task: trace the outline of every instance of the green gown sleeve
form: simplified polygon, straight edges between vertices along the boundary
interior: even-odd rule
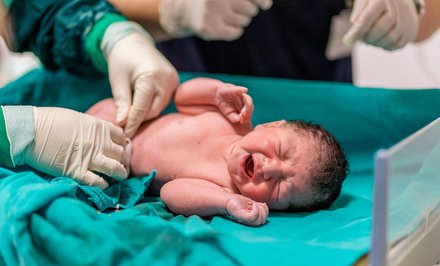
[[[0,166],[12,167],[14,166],[13,164],[11,152],[11,147],[9,139],[7,134],[5,118],[3,112],[3,108],[0,107]]]
[[[9,10],[15,25],[14,30],[14,35],[16,39],[16,50],[21,52],[26,51],[31,51],[36,54],[47,69],[54,70],[63,69],[71,73],[78,74],[81,76],[94,76],[99,75],[96,64],[102,57],[99,48],[99,41],[105,30],[101,23],[99,30],[95,30],[95,25],[109,14],[113,14],[112,19],[118,21],[125,20],[113,6],[105,0],[14,0],[11,5]],[[87,38],[93,38],[89,43],[94,41],[95,50],[86,47]],[[92,31],[95,34],[89,35]],[[110,26],[107,22],[106,26]]]

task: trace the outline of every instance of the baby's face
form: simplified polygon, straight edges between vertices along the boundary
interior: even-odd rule
[[[288,207],[293,203],[301,204],[304,201],[308,201],[308,187],[310,174],[310,170],[313,166],[317,158],[314,145],[309,138],[301,134],[297,134],[292,128],[282,126],[286,121],[280,121],[257,126],[254,131],[249,133],[237,142],[228,160],[228,169],[233,181],[240,191],[242,195],[246,196],[256,201],[268,203],[269,208],[276,210],[282,210]]]

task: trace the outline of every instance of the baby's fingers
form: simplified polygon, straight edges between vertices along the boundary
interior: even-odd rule
[[[243,107],[240,113],[240,122],[243,123],[249,121],[252,115],[254,108],[253,102],[251,97],[247,94],[243,94],[242,98],[243,102]]]
[[[232,112],[226,115],[228,119],[231,123],[237,123],[241,121],[241,115],[238,114],[234,112]]]
[[[259,212],[259,224],[257,225],[261,225],[265,223],[269,213],[269,210],[266,204],[264,203],[257,203]]]
[[[248,206],[249,210],[247,220],[247,224],[251,226],[259,226],[265,223],[268,213],[268,209],[266,204],[264,203],[254,202],[254,200],[249,208]]]

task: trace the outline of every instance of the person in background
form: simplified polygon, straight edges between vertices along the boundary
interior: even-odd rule
[[[349,60],[327,60],[325,55],[332,17],[339,14],[346,6],[344,0],[325,1],[319,0],[283,0],[271,1],[243,0],[199,0],[195,1],[181,0],[110,0],[125,16],[140,23],[162,42],[157,47],[171,60],[178,70],[187,71],[221,73],[316,80],[328,80],[351,81],[351,74],[343,71],[351,68]],[[235,34],[225,35],[223,30],[231,24],[235,25]],[[182,37],[192,35],[186,38]]]
[[[413,40],[417,34],[421,37],[426,32],[425,17],[439,13],[432,6],[437,4],[438,0],[427,0],[425,16],[422,16],[424,8],[421,0],[363,0],[355,1],[347,0],[279,0],[275,1],[265,0],[108,0],[127,17],[138,22],[152,33],[157,40],[162,42],[157,46],[179,70],[188,71],[222,73],[301,79],[352,82],[352,77],[350,51],[348,47],[336,57],[327,56],[332,47],[331,43],[336,39],[340,46],[344,46],[342,39],[350,46],[357,40],[375,45],[387,49],[396,49]],[[352,28],[348,15],[352,8]],[[392,28],[394,32],[386,32]]]
[[[106,188],[108,184],[97,172],[119,180],[127,178],[128,153],[126,149],[126,137],[131,137],[143,121],[157,116],[168,103],[178,83],[178,76],[176,70],[164,56],[155,48],[154,43],[148,33],[135,23],[129,22],[105,1],[87,1],[83,0],[61,1],[52,0],[36,1],[15,0],[0,2],[0,33],[5,39],[10,49],[16,51],[33,51],[48,70],[62,69],[80,76],[103,75],[98,72],[108,73],[113,94],[117,107],[117,121],[124,126],[125,131],[111,124],[88,115],[61,108],[25,106],[0,106],[0,166],[13,167],[26,164],[46,173],[71,177],[82,183]]]

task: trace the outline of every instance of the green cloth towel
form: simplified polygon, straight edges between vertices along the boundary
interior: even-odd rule
[[[134,207],[125,210],[106,213],[101,213],[77,198],[78,186],[68,182],[50,182],[31,172],[14,173],[0,168],[0,256],[0,265],[146,265],[189,265],[200,264],[233,265],[233,259],[218,250],[217,235],[200,217],[193,216],[180,222],[167,221],[174,216],[166,211],[165,206],[155,199],[150,204],[146,197]],[[200,256],[200,252],[205,256]]]

